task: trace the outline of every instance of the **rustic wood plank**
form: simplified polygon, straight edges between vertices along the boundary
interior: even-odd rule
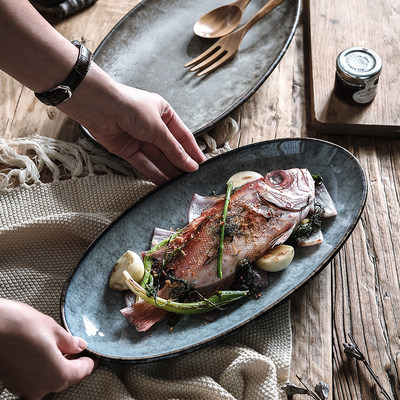
[[[355,1],[337,0],[310,0],[305,2],[309,20],[309,24],[311,80],[311,108],[313,123],[318,130],[331,133],[339,133],[385,135],[399,136],[400,132],[400,101],[396,90],[400,85],[400,76],[397,65],[400,58],[400,48],[397,41],[400,35],[399,12],[399,3],[394,0],[379,2],[373,2],[366,0]],[[381,57],[383,61],[383,67],[376,97],[370,105],[362,107],[346,105],[332,94],[334,83],[336,57],[342,50],[354,46],[364,46],[376,51]]]
[[[324,381],[332,390],[332,338],[331,334],[332,330],[331,305],[331,267],[327,266],[323,271],[292,297],[291,304],[292,326],[293,343],[292,358],[290,381],[299,385],[297,375],[308,383],[312,389],[319,381]]]
[[[398,142],[384,138],[352,137],[335,136],[328,138],[348,149],[358,158],[366,173],[369,184],[369,193],[365,209],[361,219],[351,236],[332,263],[332,311],[333,325],[332,329],[333,347],[333,399],[383,399],[377,386],[364,366],[344,354],[342,342],[349,342],[348,333],[352,334],[387,392],[395,399],[400,398],[398,365],[399,343],[399,275],[396,265],[396,257],[400,249],[398,235],[400,210],[398,199],[398,177],[395,168],[398,164],[400,155]]]

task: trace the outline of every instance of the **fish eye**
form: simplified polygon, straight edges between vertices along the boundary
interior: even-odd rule
[[[274,185],[279,185],[284,181],[285,177],[280,173],[275,173],[277,174],[273,174],[270,178],[271,183],[276,184]]]
[[[288,187],[292,184],[293,180],[293,176],[287,171],[283,170],[277,170],[268,174],[268,180],[267,180],[270,185],[270,186],[274,186],[279,188],[282,189]]]

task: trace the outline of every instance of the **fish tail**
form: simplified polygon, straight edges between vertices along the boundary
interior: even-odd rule
[[[146,302],[141,301],[131,305],[120,310],[125,317],[128,321],[130,323],[135,326],[136,330],[139,332],[144,332],[151,328],[153,325],[167,317],[168,312],[162,309],[156,307]]]

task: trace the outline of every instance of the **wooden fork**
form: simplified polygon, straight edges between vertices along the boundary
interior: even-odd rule
[[[270,0],[245,24],[241,27],[233,32],[221,38],[207,50],[185,65],[185,67],[192,67],[189,71],[194,71],[203,70],[196,75],[200,76],[204,75],[216,69],[235,56],[244,37],[250,28],[271,11],[280,4],[284,0]]]

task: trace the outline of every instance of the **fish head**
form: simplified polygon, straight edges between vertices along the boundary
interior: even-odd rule
[[[313,208],[315,195],[315,185],[313,177],[307,169],[292,168],[294,169],[282,170],[277,170],[267,173],[263,179],[263,189],[260,193],[263,199],[276,206],[282,209],[292,211],[300,211],[304,210],[308,213]]]

